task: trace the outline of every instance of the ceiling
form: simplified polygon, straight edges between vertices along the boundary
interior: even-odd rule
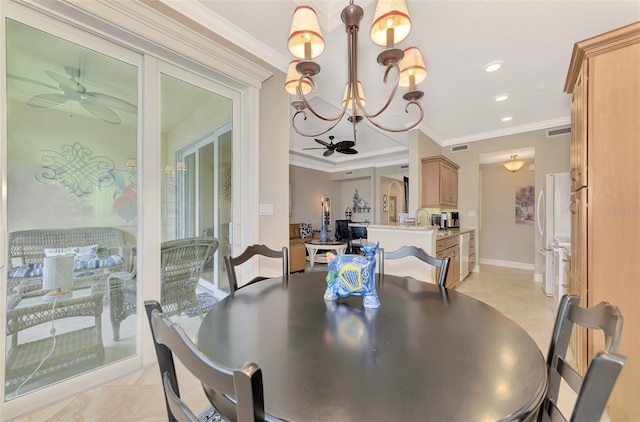
[[[441,145],[447,146],[533,130],[566,125],[570,122],[570,98],[563,89],[572,49],[575,42],[640,19],[640,0],[577,1],[447,1],[406,0],[413,25],[411,35],[397,47],[417,46],[422,52],[428,71],[427,79],[418,87],[426,94],[421,101],[425,115],[419,128]],[[317,78],[318,92],[312,96],[311,104],[330,115],[337,115],[346,79],[346,34],[340,18],[341,10],[349,1],[323,0],[296,1],[292,0],[202,0],[196,1],[162,0],[166,4],[195,21],[209,26],[222,36],[285,72],[292,57],[286,47],[293,11],[298,4],[308,4],[316,9],[326,45],[324,53],[315,60],[323,67]],[[290,162],[326,170],[333,170],[406,162],[408,154],[408,134],[384,132],[365,121],[358,125],[356,155],[335,154],[323,158],[321,149],[307,150],[302,148],[319,146],[312,137],[304,137],[291,130],[290,141]],[[375,45],[369,39],[368,33],[375,7],[375,0],[356,1],[364,10],[359,39],[359,78],[363,83],[369,113],[383,105],[391,89],[383,84],[383,67],[376,63],[376,57],[383,48]],[[412,118],[403,113],[404,103],[396,100],[379,121],[390,126],[405,127]],[[317,138],[328,141],[328,135],[334,135],[336,141],[353,140],[352,127],[345,119],[336,128]],[[329,126],[310,115],[303,128],[311,133]],[[492,73],[483,71],[484,65],[497,60],[503,61],[502,69]],[[493,99],[501,93],[509,93],[507,101],[497,102]],[[504,116],[513,116],[509,122],[500,121]]]

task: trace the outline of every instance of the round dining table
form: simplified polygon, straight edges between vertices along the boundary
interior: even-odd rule
[[[351,296],[333,301],[324,301],[326,271],[291,274],[288,278],[273,278],[246,286],[216,304],[203,320],[197,338],[198,346],[210,359],[234,369],[246,362],[254,362],[262,368],[265,410],[269,417],[293,421],[454,421],[521,420],[534,417],[547,389],[547,373],[545,359],[535,342],[520,326],[492,307],[467,295],[409,278],[376,275],[380,307],[376,309],[363,308],[361,296]]]

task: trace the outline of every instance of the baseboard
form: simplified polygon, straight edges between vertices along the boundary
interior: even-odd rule
[[[542,283],[543,279],[543,274],[535,273],[534,276],[534,282]]]
[[[498,266],[532,271],[536,268],[534,264],[523,263],[510,261],[497,260],[482,258],[479,260],[480,264]]]

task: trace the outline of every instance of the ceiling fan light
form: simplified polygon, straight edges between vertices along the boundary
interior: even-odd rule
[[[515,172],[519,170],[523,167],[526,162],[527,161],[521,160],[516,160],[517,155],[511,155],[511,159],[503,164],[504,167],[508,170],[512,172]]]
[[[297,95],[297,89],[299,80],[302,75],[297,71],[296,66],[301,60],[294,60],[290,62],[288,69],[285,83],[284,87],[285,91],[292,95]],[[306,95],[312,91],[312,87],[308,80],[301,80],[301,88],[304,95]]]
[[[348,100],[347,109],[353,109],[355,101],[352,100],[351,93],[350,84],[347,82],[345,85],[345,89],[343,95],[342,105],[344,106]],[[362,85],[360,81],[357,81],[357,94],[361,104],[364,106],[366,103]],[[357,102],[356,104],[355,103],[357,109]]]
[[[315,10],[309,6],[304,5],[296,7],[294,11],[290,32],[287,45],[291,54],[299,59],[310,60],[319,56],[324,50],[325,45]]]
[[[410,47],[404,50],[404,56],[399,65],[400,74],[399,85],[405,87],[411,87],[413,78],[413,87],[423,81],[427,75],[427,70],[420,51],[417,47]]]
[[[403,41],[409,34],[411,30],[411,21],[406,4],[404,0],[378,0],[370,30],[370,35],[371,39],[375,44],[389,48],[393,48],[394,45]]]

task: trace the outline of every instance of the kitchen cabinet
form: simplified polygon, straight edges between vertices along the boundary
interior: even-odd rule
[[[441,259],[447,256],[450,258],[449,266],[445,283],[445,287],[450,288],[454,288],[460,280],[460,262],[461,258],[460,255],[459,236],[456,236],[440,239],[436,241],[436,258]],[[439,268],[436,271],[436,280],[439,275]]]
[[[421,204],[423,208],[428,207],[440,207],[457,208],[458,204],[458,172],[459,166],[444,156],[435,156],[422,158],[421,176],[422,178],[422,191]]]
[[[476,263],[475,244],[475,231],[470,232],[469,256],[469,270],[470,274],[472,272],[474,268]]]
[[[572,95],[572,138],[571,161],[574,194],[572,204],[572,247],[570,263],[570,290],[581,295],[582,303],[591,308],[603,300],[618,306],[625,320],[618,352],[628,358],[608,403],[610,420],[637,420],[640,413],[640,371],[640,314],[640,285],[637,274],[638,242],[640,231],[640,192],[638,188],[640,147],[638,136],[640,131],[640,21],[576,43],[574,47],[564,91]],[[584,372],[586,360],[604,347],[602,336],[587,336],[576,344],[576,359]]]

